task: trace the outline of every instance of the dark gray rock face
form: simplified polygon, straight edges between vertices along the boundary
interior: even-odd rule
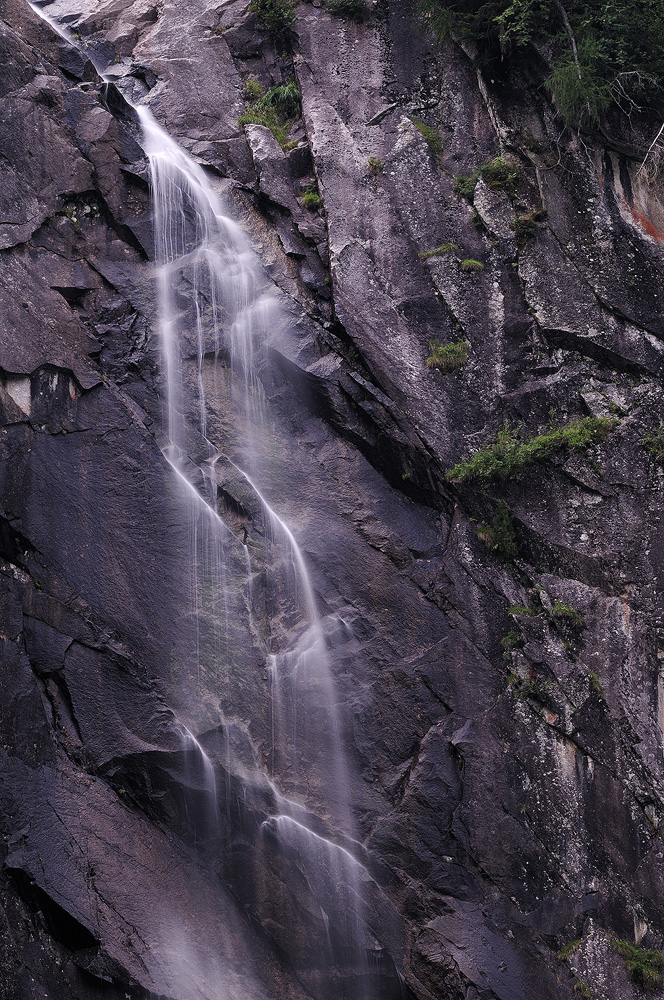
[[[8,0],[0,21],[0,377],[0,734],[0,997],[17,1000],[399,997],[501,1000],[638,997],[612,939],[664,948],[664,748],[662,472],[641,441],[662,419],[664,212],[661,184],[623,150],[562,132],[544,95],[525,73],[482,74],[457,46],[434,49],[406,4],[384,0],[361,25],[302,1],[290,42],[274,45],[243,2],[121,0],[49,3],[48,12],[80,35],[80,47],[68,45],[23,2]],[[271,822],[276,802],[267,655],[290,648],[297,623],[292,606],[272,600],[269,531],[255,497],[228,463],[216,469],[224,520],[251,552],[253,575],[228,594],[226,644],[220,654],[211,615],[193,616],[189,509],[163,453],[165,388],[155,314],[149,177],[138,122],[123,96],[146,102],[161,125],[201,163],[254,243],[291,323],[272,340],[260,375],[271,410],[269,502],[296,531],[324,618],[348,760],[357,841],[341,843],[361,864],[369,965],[354,950],[350,925],[333,914],[351,890],[330,860],[329,778],[312,748],[321,719],[311,718],[301,743],[307,822],[319,835],[316,861]],[[617,420],[603,444],[528,467],[521,479],[469,485],[447,483],[444,472],[511,422],[527,433],[589,415]],[[288,151],[261,125],[239,126],[247,78],[269,87],[293,76],[303,95]],[[209,439],[228,433],[229,374],[222,357],[205,356]],[[513,195],[480,180],[469,204],[455,189],[454,174],[471,174],[500,151],[519,171]],[[505,566],[485,544],[500,499],[513,517],[519,556]],[[426,367],[429,341],[465,338],[470,360],[449,375]],[[215,769],[216,803],[211,803],[203,757],[185,730],[195,733]],[[208,457],[189,413],[192,469]],[[530,238],[516,240],[515,219],[538,213]],[[300,196],[314,183],[325,209],[308,212]],[[415,120],[439,131],[443,149],[433,151]],[[103,84],[86,53],[105,66],[116,84]]]

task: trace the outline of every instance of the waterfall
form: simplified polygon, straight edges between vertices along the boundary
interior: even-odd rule
[[[167,436],[163,452],[177,473],[188,482],[194,521],[205,504],[212,508],[213,520],[203,511],[204,522],[214,526],[206,545],[211,563],[210,546],[215,548],[217,563],[213,577],[222,590],[227,589],[229,529],[219,516],[219,491],[229,472],[236,492],[249,493],[255,510],[259,509],[267,549],[274,561],[267,568],[276,603],[282,599],[296,612],[295,642],[275,652],[266,652],[271,708],[270,780],[287,784],[288,794],[275,793],[277,811],[262,823],[263,835],[275,842],[271,865],[288,865],[288,855],[296,852],[307,870],[307,886],[320,909],[331,961],[348,963],[362,984],[357,996],[370,996],[365,950],[368,940],[362,893],[365,870],[347,849],[309,828],[304,802],[322,807],[328,827],[347,842],[353,839],[347,767],[324,623],[320,616],[306,562],[292,529],[271,507],[259,482],[270,474],[265,442],[270,433],[269,418],[259,372],[272,331],[285,325],[277,300],[242,230],[227,215],[203,170],[157,126],[148,109],[137,107],[144,134],[144,147],[150,160],[154,200],[158,306],[167,389]],[[221,439],[208,425],[209,395],[220,392],[219,367],[226,380],[221,390],[231,415]],[[300,766],[302,730],[310,730],[305,756],[324,777],[324,785],[313,793]],[[195,427],[194,449],[204,457],[199,467],[210,484],[207,497],[197,492],[189,473],[199,474],[189,452]],[[251,581],[251,529],[244,525],[242,538],[231,541],[242,546],[242,568]],[[330,930],[330,914],[337,917],[336,942]],[[193,559],[201,559],[194,539]]]
[[[271,336],[288,325],[279,298],[241,228],[233,221],[203,169],[161,129],[146,106],[135,106],[150,163],[155,225],[155,291],[165,390],[162,450],[172,473],[172,487],[189,513],[191,527],[190,568],[192,614],[197,647],[188,654],[186,677],[194,680],[189,700],[211,699],[210,691],[233,692],[232,705],[221,705],[223,718],[215,728],[224,738],[206,740],[181,724],[187,784],[202,791],[204,803],[200,834],[224,851],[223,833],[230,835],[238,814],[257,794],[255,847],[258,888],[233,883],[232,872],[224,872],[237,895],[246,892],[245,907],[284,928],[285,939],[275,938],[276,945],[285,950],[292,932],[302,953],[292,963],[314,997],[368,1000],[375,994],[368,954],[377,947],[369,922],[365,892],[371,880],[360,859],[352,817],[349,774],[328,647],[329,634],[340,626],[337,617],[320,617],[313,583],[294,528],[274,510],[268,498],[276,459],[271,453],[270,413],[261,377]],[[270,714],[264,725],[269,744],[251,766],[234,760],[234,738],[243,728],[232,716],[239,703],[250,715],[255,706],[243,704],[246,692],[256,688],[256,649],[262,650],[263,700]],[[303,882],[301,905],[286,902],[289,880]],[[263,575],[267,608],[255,611],[257,574]],[[34,8],[70,44],[72,38],[39,8]]]
[[[320,743],[328,759],[328,793],[336,805],[335,817],[342,827],[349,824],[348,785],[333,679],[323,629],[306,563],[292,530],[272,508],[256,480],[267,471],[262,438],[269,434],[268,418],[257,366],[274,328],[284,324],[278,305],[242,230],[227,215],[201,168],[158,127],[146,107],[136,109],[144,131],[144,146],[151,165],[155,214],[156,282],[158,293],[158,312],[167,387],[167,437],[163,449],[166,457],[185,484],[195,514],[208,526],[207,557],[216,566],[215,587],[223,592],[228,545],[234,546],[238,557],[237,541],[217,511],[220,481],[227,470],[260,508],[269,548],[280,562],[278,588],[287,589],[286,597],[298,609],[301,633],[292,647],[270,657],[272,696],[279,704],[277,714],[285,713],[284,681],[311,709],[324,714]],[[228,359],[225,373],[231,375],[225,398],[230,414],[225,441],[208,437],[206,381],[214,380],[221,354]],[[282,759],[281,766],[297,786],[297,745],[293,738],[292,759]],[[246,525],[242,541],[241,572],[251,574],[251,556]],[[204,458],[198,468],[190,457],[192,428],[198,432],[193,446]],[[210,487],[207,497],[194,488],[199,471]],[[298,724],[294,705],[289,729],[292,735]],[[276,734],[276,742],[288,740],[289,733]],[[196,373],[185,371],[193,360]]]

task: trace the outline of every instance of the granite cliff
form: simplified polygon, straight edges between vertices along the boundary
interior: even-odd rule
[[[599,134],[564,130],[541,84],[543,53],[485,72],[468,47],[433,44],[407,2],[377,0],[361,23],[302,1],[289,39],[271,38],[243,0],[84,0],[56,0],[43,9],[73,34],[70,44],[24,2],[7,0],[0,14],[0,139],[0,586],[0,734],[0,994],[10,1000],[404,997],[424,1000],[636,999],[643,986],[628,975],[621,943],[664,948],[664,675],[662,467],[664,204],[658,171],[640,167],[659,123],[637,122]],[[156,315],[151,184],[137,102],[191,155],[247,234],[284,321],[267,344],[258,371],[269,414],[269,503],[294,531],[311,580],[337,693],[355,838],[335,826],[315,711],[298,734],[309,842],[285,842],[274,816],[281,776],[274,749],[269,659],[293,649],[301,624],[292,603],[273,584],[266,506],[229,461],[215,471],[220,516],[240,542],[228,556],[225,646],[218,644],[207,602],[192,609],[191,518],[163,452],[165,380]],[[446,475],[457,462],[492,442],[545,436],[591,417],[606,431],[586,448],[555,447],[513,477]],[[231,371],[224,349],[181,347],[184,379],[205,388],[207,440],[228,435]],[[254,99],[293,78],[302,100],[283,145],[266,125],[237,122]],[[351,940],[350,918],[329,887],[348,875],[331,860],[334,850],[353,856],[362,903],[362,962]],[[452,372],[426,365],[431,341],[466,344],[467,360]],[[196,471],[208,458],[194,408],[187,412],[187,460]]]

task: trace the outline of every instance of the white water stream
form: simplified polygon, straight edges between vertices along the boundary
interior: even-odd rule
[[[224,591],[226,549],[238,543],[216,510],[220,462],[234,470],[262,507],[269,543],[282,565],[281,586],[289,589],[288,598],[299,608],[300,634],[291,648],[269,657],[275,748],[291,742],[293,757],[272,768],[286,772],[297,787],[298,756],[296,739],[289,740],[298,727],[296,704],[301,699],[306,713],[307,692],[316,699],[311,708],[325,715],[324,731],[318,735],[319,753],[326,754],[327,792],[336,822],[349,833],[348,781],[333,681],[324,632],[305,560],[291,528],[271,507],[256,480],[264,470],[263,439],[271,434],[257,364],[269,341],[273,329],[284,324],[277,301],[242,230],[228,216],[202,169],[157,126],[146,107],[136,108],[145,136],[144,147],[151,164],[155,217],[158,308],[167,386],[168,440],[163,451],[176,472],[189,484],[195,522],[202,517],[207,526],[207,560],[213,565],[215,589]],[[218,391],[215,376],[222,352],[228,360],[231,374],[226,380],[226,404],[229,408],[228,439],[211,441],[207,438],[208,408],[206,382]],[[210,452],[202,469],[209,482],[210,500],[203,500],[186,473],[193,464],[186,449],[194,420],[201,439]],[[251,580],[250,547],[243,545],[242,565]],[[290,717],[291,733],[279,732],[277,718]],[[195,357],[195,380],[187,373],[188,360]],[[212,519],[200,506],[212,506]],[[195,539],[192,556],[199,559]]]
[[[269,764],[274,781],[287,780],[290,797],[278,796],[280,812],[264,822],[263,829],[275,836],[284,850],[296,850],[306,867],[308,888],[317,901],[327,928],[331,913],[341,917],[344,929],[346,959],[363,983],[361,997],[370,996],[364,948],[367,940],[362,893],[364,869],[348,850],[307,827],[297,797],[306,795],[309,776],[300,769],[301,758],[325,780],[316,792],[329,824],[346,838],[352,837],[349,783],[334,685],[325,634],[306,563],[292,529],[269,504],[258,481],[269,473],[264,456],[271,429],[258,370],[273,330],[285,323],[277,301],[243,232],[229,217],[202,169],[157,126],[147,109],[138,107],[152,172],[159,317],[168,390],[168,443],[163,450],[178,474],[186,479],[191,462],[187,447],[193,422],[211,452],[206,456],[210,487],[210,503],[216,505],[220,465],[233,470],[262,507],[268,547],[281,567],[277,589],[297,610],[296,642],[267,657],[271,702],[271,752]],[[219,392],[215,369],[227,358],[225,393],[230,416],[226,440],[212,440],[213,430],[208,434],[208,385]],[[229,528],[215,524],[209,541],[218,559],[212,578],[224,589]],[[251,580],[251,557],[244,530],[243,563]],[[200,499],[193,502],[193,519],[200,515]],[[196,539],[192,547],[194,561],[199,558]],[[329,936],[330,962],[334,961],[334,949]],[[191,377],[191,358],[195,358],[195,378]],[[300,732],[308,730],[305,746]]]
[[[308,775],[300,773],[300,755],[325,778],[317,796],[334,828],[348,838],[352,834],[348,779],[335,691],[324,631],[307,566],[292,529],[271,507],[258,483],[264,469],[264,440],[270,433],[258,366],[274,328],[283,324],[283,317],[243,232],[228,216],[202,169],[158,127],[145,107],[137,107],[152,171],[159,317],[168,390],[168,442],[164,452],[178,474],[186,479],[190,461],[187,444],[194,420],[201,439],[209,445],[208,461],[211,504],[215,505],[206,551],[214,585],[226,593],[228,528],[219,521],[216,508],[220,459],[238,475],[262,507],[271,550],[287,570],[280,583],[288,592],[285,597],[298,608],[299,635],[292,647],[268,656],[271,705],[271,769],[274,780],[285,779],[293,797],[304,794]],[[366,964],[362,866],[347,850],[308,828],[301,820],[299,805],[280,795],[280,812],[263,824],[285,851],[296,849],[305,867],[308,888],[317,902],[328,932],[329,962],[335,962],[335,951],[329,929],[330,913],[341,919],[345,934],[345,958],[362,984],[362,998],[370,996]],[[225,393],[230,417],[226,440],[213,439],[208,433],[207,384],[220,391],[214,375],[222,354],[229,360],[230,390]],[[316,720],[317,732],[302,749],[300,731],[306,728],[310,716]],[[251,558],[245,529],[242,563],[251,581]],[[200,500],[192,495],[192,521],[198,523]],[[187,360],[196,358],[195,380],[187,372]],[[193,537],[192,559],[199,560],[197,537]]]
[[[267,409],[259,372],[272,331],[285,323],[275,292],[240,227],[232,221],[203,169],[160,128],[146,107],[136,106],[151,167],[154,207],[157,311],[167,392],[163,451],[191,517],[192,613],[197,622],[210,603],[216,616],[214,656],[222,660],[228,653],[230,593],[241,567],[251,615],[253,573],[250,524],[241,540],[220,514],[219,489],[229,469],[263,515],[263,551],[274,556],[275,605],[283,601],[296,611],[291,644],[270,653],[268,636],[265,659],[271,705],[269,771],[278,811],[263,822],[263,832],[300,856],[310,890],[318,902],[325,927],[330,928],[333,912],[346,928],[346,961],[365,985],[346,994],[356,1000],[371,997],[364,950],[369,935],[364,922],[363,884],[368,875],[359,861],[333,838],[353,843],[348,773],[324,623],[319,616],[312,581],[293,529],[269,506],[262,483],[270,477]],[[216,778],[213,764],[197,738],[185,728],[183,742],[193,782],[203,780],[210,803],[205,825],[218,823]],[[330,839],[306,825],[312,807],[319,809]],[[310,795],[308,773],[302,773],[301,760],[323,777]],[[33,8],[70,44],[73,38],[39,8]],[[225,421],[210,420],[220,396],[224,398]],[[200,687],[202,670],[210,666],[196,649],[197,682]],[[329,933],[330,964],[336,960]],[[306,753],[301,742],[309,724]],[[287,795],[276,791],[284,781]]]

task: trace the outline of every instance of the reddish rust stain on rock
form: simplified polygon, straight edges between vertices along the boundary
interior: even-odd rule
[[[654,225],[650,219],[632,203],[627,203],[627,206],[634,220],[640,228],[642,228],[646,234],[660,243],[664,243],[664,233]]]

